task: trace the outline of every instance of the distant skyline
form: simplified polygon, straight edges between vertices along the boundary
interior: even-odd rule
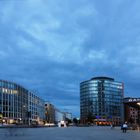
[[[139,97],[140,85],[139,86],[140,72],[140,0],[131,1],[133,0],[50,0],[0,0],[0,79],[7,80],[17,83],[28,89],[36,91],[39,96],[52,103],[61,110],[72,112],[74,116],[79,116],[80,106],[80,99],[79,83],[83,81],[88,80],[93,77],[102,76],[111,77],[120,82],[124,82],[125,86],[125,96]]]

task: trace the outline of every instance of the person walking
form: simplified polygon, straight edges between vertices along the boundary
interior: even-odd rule
[[[127,127],[128,127],[126,122],[125,122],[122,127],[123,133],[126,133],[127,129]]]
[[[115,126],[114,123],[111,123],[110,128],[113,129],[114,129]]]
[[[111,124],[110,123],[110,128],[113,129],[113,125]]]

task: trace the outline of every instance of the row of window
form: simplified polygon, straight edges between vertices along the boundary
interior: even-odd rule
[[[83,94],[89,93],[96,94],[114,94],[121,93],[122,95],[122,90],[118,89],[120,90],[116,89],[112,89],[102,90],[95,89],[97,90],[89,89],[85,88],[87,89],[80,89],[80,93]]]
[[[4,81],[0,81],[0,111],[3,115],[3,117],[10,117],[11,115],[15,117],[22,117],[22,114],[25,114],[25,111],[27,114],[28,109],[33,113],[32,115],[34,116],[39,114],[39,117],[42,118],[44,117],[44,101],[37,96],[32,93],[31,92],[16,84],[10,82]]]
[[[107,87],[114,88],[123,89],[123,85],[120,83],[114,84],[116,83],[108,84],[102,82],[100,83],[94,83],[88,82],[86,83],[82,84],[84,83],[80,84],[81,89],[82,88],[86,88],[93,87]]]

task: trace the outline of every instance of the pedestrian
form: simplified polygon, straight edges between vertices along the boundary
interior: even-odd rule
[[[128,127],[126,122],[125,122],[122,127],[123,133],[126,133],[127,129],[127,127]]]
[[[114,129],[115,125],[112,123],[111,122],[110,128],[113,129]]]
[[[110,123],[110,128],[113,129],[113,125],[111,124]]]

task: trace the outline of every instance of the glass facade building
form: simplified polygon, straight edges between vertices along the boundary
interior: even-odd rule
[[[26,124],[29,122],[29,118],[35,118],[34,115],[35,112],[38,116],[39,117],[40,115],[42,119],[43,118],[40,114],[39,112],[43,111],[44,105],[43,103],[44,103],[39,97],[33,96],[33,92],[32,94],[28,90],[21,86],[15,83],[3,80],[0,80],[0,123],[19,123]],[[30,104],[34,99],[35,103],[34,104]],[[34,106],[36,106],[37,110],[33,110],[35,109]],[[30,97],[31,94],[32,96]],[[36,98],[36,102],[35,100]],[[45,112],[41,112],[43,113]]]
[[[89,117],[94,120],[95,123],[99,125],[102,124],[108,124],[113,123],[117,125],[121,123],[123,116],[123,94],[124,88],[123,83],[119,82],[116,82],[113,78],[105,77],[96,77],[87,81],[81,82],[80,85],[80,114],[81,120],[84,124],[85,123],[89,120]]]
[[[34,92],[30,91],[28,93],[28,107],[29,117],[30,123],[32,123],[43,124],[45,119],[45,109],[44,104],[45,106],[45,101],[39,97],[34,94]]]

